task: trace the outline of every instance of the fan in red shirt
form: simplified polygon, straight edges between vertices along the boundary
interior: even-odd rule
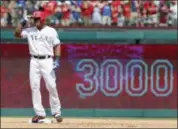
[[[1,17],[0,21],[1,19],[0,23],[1,21],[1,26],[5,27],[7,24],[7,14],[9,11],[9,9],[4,7],[5,6],[0,6],[0,17]]]
[[[159,23],[160,21],[160,26],[167,26],[168,24],[167,25],[168,21],[168,18],[169,8],[164,1],[161,1],[160,6],[159,12],[160,14]]]
[[[154,1],[148,1],[146,2],[145,3],[145,8],[147,9],[148,17],[148,24],[150,25],[154,25],[156,28],[158,25],[158,8],[155,4]]]
[[[115,26],[117,24],[119,11],[119,6],[121,6],[121,4],[120,0],[116,0],[118,1],[113,1],[111,5],[112,9],[112,22]]]
[[[130,3],[131,5],[130,1],[125,1],[127,2],[124,2],[122,6],[123,10],[123,14],[125,18],[125,25],[128,26],[129,25],[130,27],[131,23],[131,7]]]
[[[137,17],[136,26],[139,27],[139,26],[144,27],[147,22],[147,5],[143,2],[145,1],[138,1],[137,10],[137,15],[138,13]]]
[[[0,16],[2,17],[10,10],[4,7],[4,6],[0,6]]]
[[[81,4],[81,9],[82,13],[81,11],[83,20],[85,26],[91,25],[91,20],[93,12],[93,7],[91,3],[89,2],[91,1],[83,1],[82,6]]]
[[[62,18],[61,22],[62,26],[69,26],[70,24],[70,17],[71,19],[70,15],[71,17],[71,12],[70,8],[71,4],[70,1],[66,1],[64,2],[63,3],[61,7],[62,17]]]
[[[55,1],[50,1],[46,3],[46,5],[45,3],[43,7],[45,12],[46,17],[52,16],[54,14],[57,7],[57,2]]]

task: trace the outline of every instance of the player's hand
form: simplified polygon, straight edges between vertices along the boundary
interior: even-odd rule
[[[59,60],[55,60],[53,63],[53,68],[54,70],[58,68],[59,68],[60,64],[60,61]]]

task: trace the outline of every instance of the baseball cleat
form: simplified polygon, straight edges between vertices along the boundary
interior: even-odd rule
[[[56,119],[56,121],[59,123],[61,123],[63,120],[60,114],[56,114],[52,116]]]
[[[33,117],[31,121],[33,123],[45,123],[43,122],[45,119],[45,117],[39,116],[37,115]]]

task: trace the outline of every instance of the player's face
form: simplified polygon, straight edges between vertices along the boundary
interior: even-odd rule
[[[42,28],[43,24],[41,23],[40,18],[34,18],[34,23],[37,28]]]

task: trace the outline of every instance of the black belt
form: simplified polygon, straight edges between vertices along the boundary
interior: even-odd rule
[[[53,57],[49,55],[43,56],[39,56],[33,55],[31,56],[37,59],[45,59]]]

